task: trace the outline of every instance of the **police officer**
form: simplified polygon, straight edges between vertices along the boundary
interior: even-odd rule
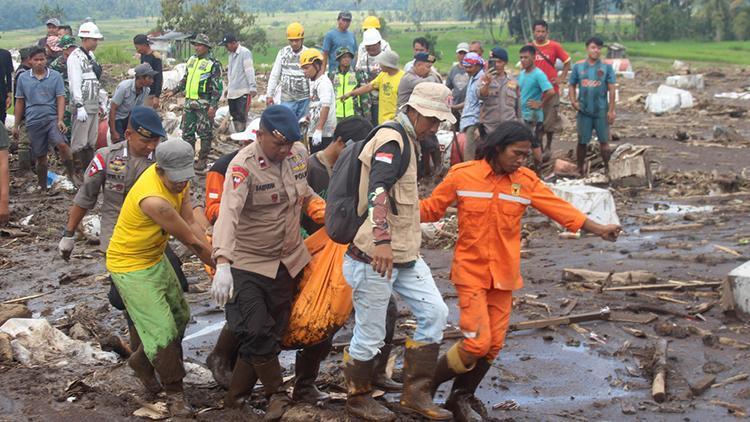
[[[161,138],[167,136],[157,112],[150,108],[139,106],[133,109],[125,136],[127,142],[121,142],[97,150],[87,169],[83,183],[76,195],[69,211],[68,221],[57,249],[65,260],[69,259],[75,244],[75,230],[89,210],[96,205],[99,192],[103,192],[101,211],[100,251],[106,252],[116,222],[127,193],[143,171],[154,162],[153,153]],[[166,254],[176,272],[184,290],[187,288],[187,281],[181,269],[181,262],[171,249],[167,247]],[[122,311],[126,308],[113,284],[109,294],[111,304]],[[131,345],[134,351],[140,342],[137,334],[129,319]]]
[[[503,122],[520,120],[520,89],[516,80],[508,74],[505,68],[508,61],[507,51],[499,47],[495,47],[491,51],[488,70],[481,79],[478,88],[478,97],[482,102],[480,108],[480,128],[484,138],[500,126]],[[482,151],[481,146],[477,146],[477,151]]]
[[[324,203],[307,184],[307,149],[300,141],[301,135],[296,116],[290,108],[280,105],[272,105],[262,113],[256,142],[244,147],[231,162],[227,171],[218,219],[213,232],[213,256],[218,263],[211,290],[212,296],[219,305],[226,305],[227,324],[239,339],[239,357],[234,369],[225,405],[237,406],[237,397],[247,390],[249,380],[256,374],[263,384],[269,401],[266,413],[266,420],[279,420],[290,400],[284,390],[278,355],[280,348],[279,342],[288,322],[299,276],[311,258],[301,236],[300,215],[303,209],[317,223],[323,222]]]
[[[190,42],[194,47],[196,54],[190,57],[187,63],[187,73],[175,90],[167,93],[166,97],[170,97],[178,92],[185,91],[185,108],[181,128],[183,132],[183,139],[195,147],[196,134],[201,138],[201,147],[198,160],[194,167],[198,170],[204,170],[211,147],[213,135],[213,120],[223,88],[221,77],[221,63],[211,55],[211,44],[207,35],[199,34]]]

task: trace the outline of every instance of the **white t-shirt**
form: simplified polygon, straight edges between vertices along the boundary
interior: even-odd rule
[[[310,107],[310,125],[308,131],[311,137],[319,123],[321,108],[325,106],[330,107],[327,120],[323,127],[323,137],[332,137],[337,123],[335,105],[336,101],[334,88],[332,83],[327,75],[323,74],[316,80],[310,82],[310,96],[311,100]]]

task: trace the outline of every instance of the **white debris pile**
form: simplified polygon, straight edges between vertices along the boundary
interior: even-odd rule
[[[172,90],[176,88],[186,73],[187,65],[184,63],[176,65],[172,70],[163,71],[163,90]]]
[[[703,74],[690,74],[688,75],[676,75],[670,76],[666,78],[666,85],[676,88],[683,89],[694,89],[703,90],[705,87],[705,82]]]
[[[689,91],[665,85],[660,85],[655,93],[648,94],[645,104],[646,110],[652,113],[660,114],[679,111],[680,109],[691,108],[694,106],[694,100],[692,95]]]

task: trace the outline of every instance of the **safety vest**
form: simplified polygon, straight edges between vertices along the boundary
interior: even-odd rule
[[[350,71],[345,73],[336,73],[334,81],[335,85],[337,102],[336,105],[336,115],[337,119],[341,119],[355,115],[354,105],[355,107],[355,98],[349,98],[343,101],[337,98],[341,97],[345,94],[357,88],[358,83],[355,72]]]
[[[211,75],[214,62],[208,58],[200,58],[196,56],[191,56],[187,63],[186,99],[191,99],[196,100],[200,99],[199,94],[202,94],[206,92],[206,85]]]

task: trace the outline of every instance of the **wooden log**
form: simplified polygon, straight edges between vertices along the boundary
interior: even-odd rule
[[[645,284],[634,285],[630,286],[620,286],[603,288],[602,291],[626,291],[649,290],[682,290],[715,287],[721,286],[722,282],[705,282],[701,284],[675,283]]]
[[[654,357],[655,363],[655,374],[652,385],[652,398],[658,403],[664,402],[666,398],[666,380],[667,358],[667,340],[662,338],[656,344]]]
[[[728,378],[718,383],[711,385],[711,388],[718,388],[731,383],[747,380],[749,377],[750,379],[750,374],[746,373],[742,373]]]
[[[707,374],[695,382],[689,383],[691,391],[694,396],[699,396],[711,387],[715,382],[716,376],[712,374]]]
[[[689,223],[687,224],[674,224],[660,225],[644,226],[640,227],[640,231],[643,232],[670,231],[684,230],[697,229],[702,228],[704,225],[700,223]]]
[[[602,310],[598,311],[571,315],[567,316],[550,318],[520,322],[509,326],[509,331],[516,331],[528,329],[543,328],[560,325],[568,325],[580,322],[599,320],[608,320],[610,315],[610,310],[607,308],[603,308]]]
[[[631,284],[635,283],[642,284],[651,283],[659,281],[659,277],[655,274],[650,272],[644,271],[611,272],[611,273],[583,269],[569,268],[564,268],[562,277],[563,281],[574,282],[610,282],[613,284]]]

